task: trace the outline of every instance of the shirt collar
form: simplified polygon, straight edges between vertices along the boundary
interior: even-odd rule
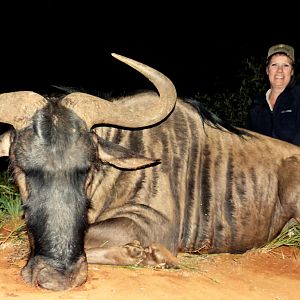
[[[269,99],[271,91],[271,89],[269,89],[266,93],[266,100],[268,104],[271,111],[273,111],[273,108],[271,104],[270,103]]]

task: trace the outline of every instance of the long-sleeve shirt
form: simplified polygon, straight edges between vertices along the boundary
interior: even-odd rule
[[[245,128],[278,139],[300,146],[300,85],[293,83],[286,87],[284,91],[279,95],[272,111],[267,101],[266,94],[257,96],[254,100],[250,108],[247,120],[246,119]]]

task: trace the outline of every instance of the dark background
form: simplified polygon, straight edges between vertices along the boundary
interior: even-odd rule
[[[240,8],[236,5],[230,8],[228,2],[222,7],[216,2],[209,3],[185,2],[174,3],[154,2],[128,2],[68,1],[44,1],[13,1],[2,4],[1,15],[1,79],[0,86],[1,92],[17,90],[30,89],[40,92],[46,92],[51,85],[62,85],[82,88],[93,93],[113,94],[124,93],[137,89],[152,87],[144,78],[131,69],[111,57],[110,53],[115,52],[143,62],[159,70],[171,78],[176,85],[179,96],[191,96],[198,92],[214,92],[218,89],[235,87],[239,85],[238,76],[243,58],[251,56],[264,57],[272,44],[282,42],[291,44],[295,47],[296,53],[300,52],[300,41],[297,22],[292,16],[293,8],[279,8],[271,6],[264,14],[259,6],[250,5],[245,2]]]
[[[287,43],[295,46],[296,58],[300,50],[299,19],[296,8],[286,2],[277,7],[274,3],[262,3],[266,9],[264,12],[259,4],[244,2],[231,4],[227,3],[186,1],[167,2],[143,1],[136,2],[88,1],[55,1],[45,0],[35,1],[25,0],[15,1],[11,0],[0,2],[0,93],[21,90],[31,90],[42,93],[50,93],[57,90],[52,88],[53,85],[72,87],[102,96],[118,96],[140,89],[153,88],[149,82],[134,70],[114,59],[110,54],[114,52],[140,61],[153,67],[167,75],[175,84],[179,96],[192,96],[196,93],[214,93],[225,88],[234,89],[240,87],[239,74],[242,60],[251,56],[259,58],[265,57],[269,47],[276,43]],[[0,158],[0,169],[7,169],[7,158]],[[6,128],[2,123],[0,128],[3,132]]]

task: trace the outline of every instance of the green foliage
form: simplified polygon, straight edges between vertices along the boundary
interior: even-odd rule
[[[270,251],[281,246],[289,246],[300,247],[300,225],[299,223],[295,223],[290,226],[289,226],[285,229],[272,241],[260,249],[264,251]]]
[[[8,172],[0,172],[0,246],[4,244],[9,241],[15,244],[23,244],[26,239],[25,234],[26,230],[25,227],[25,223],[22,217],[23,215],[22,205],[20,197],[19,192],[12,178]]]
[[[22,215],[23,211],[22,210],[22,206],[20,196],[18,190],[13,181],[13,180],[8,172],[3,172],[1,173],[0,174],[0,225],[8,219],[14,219],[18,218]]]
[[[242,61],[242,69],[238,74],[238,78],[240,83],[240,87],[232,91],[228,89],[210,94],[203,94],[197,93],[194,97],[198,100],[208,109],[221,118],[228,121],[233,125],[243,127],[251,103],[255,96],[265,91],[268,83],[266,79],[265,70],[265,61],[262,59],[257,59],[253,56]]]

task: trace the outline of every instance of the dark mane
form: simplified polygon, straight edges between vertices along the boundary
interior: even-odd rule
[[[210,111],[205,108],[203,104],[198,101],[194,99],[189,98],[185,98],[184,101],[196,108],[201,118],[202,122],[214,128],[219,129],[225,131],[225,130],[242,137],[245,136],[249,136],[249,133],[248,133],[241,129],[232,125],[228,122],[220,118],[216,115]]]

